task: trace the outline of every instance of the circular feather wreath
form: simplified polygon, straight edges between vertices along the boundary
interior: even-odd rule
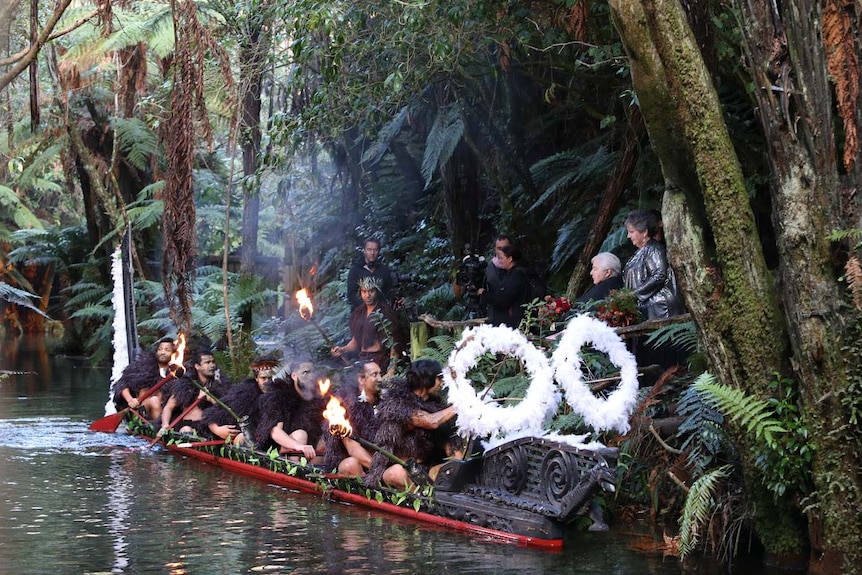
[[[456,407],[459,428],[481,437],[501,433],[506,436],[529,429],[541,435],[544,422],[555,411],[559,401],[559,396],[553,382],[553,375],[549,361],[543,352],[533,346],[522,333],[503,326],[482,325],[465,331],[449,358],[448,369],[444,369],[444,383],[448,390],[449,401]],[[475,367],[480,356],[486,352],[499,353],[521,358],[532,381],[523,400],[513,407],[503,407],[494,401],[486,402],[476,392],[467,376],[468,371]]]
[[[569,322],[551,359],[556,378],[565,393],[566,400],[574,411],[582,415],[584,421],[595,429],[615,429],[624,435],[629,429],[629,417],[636,404],[638,391],[637,366],[635,358],[627,349],[622,339],[610,326],[599,320],[586,315],[579,315]],[[620,369],[621,384],[605,399],[599,398],[593,395],[588,385],[584,382],[581,367],[580,348],[589,342],[596,350],[607,353],[611,362]]]

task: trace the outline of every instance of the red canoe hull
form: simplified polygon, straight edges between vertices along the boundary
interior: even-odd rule
[[[561,550],[563,545],[563,538],[545,539],[514,534],[427,513],[368,498],[358,494],[324,487],[320,484],[283,473],[279,473],[262,467],[218,456],[199,449],[169,445],[167,449],[235,473],[284,487],[308,493],[324,495],[327,499],[355,505],[451,530],[478,535],[495,541],[513,543],[518,545],[549,550]]]

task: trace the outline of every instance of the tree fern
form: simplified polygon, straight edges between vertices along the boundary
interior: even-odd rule
[[[64,148],[64,138],[50,139],[50,146],[43,143],[25,152],[27,156],[23,170],[16,178],[17,185],[23,189],[33,188],[47,190],[57,191],[62,189],[56,183],[44,179],[45,174],[56,169],[56,165],[60,160],[60,155]]]
[[[460,110],[456,104],[439,109],[433,125],[427,137],[421,171],[427,188],[429,187],[437,169],[448,161],[462,137],[464,132],[464,125]]]
[[[681,393],[676,409],[677,414],[684,419],[677,431],[677,436],[685,438],[680,449],[686,453],[687,466],[695,477],[702,475],[720,457],[723,452],[731,452],[735,450],[733,443],[728,439],[722,427],[724,423],[724,416],[716,409],[712,403],[704,400],[704,395],[695,387],[689,386]]]
[[[577,215],[560,226],[559,228],[551,258],[551,265],[552,269],[559,269],[566,265],[582,248],[586,238],[586,234],[589,229],[582,216]]]
[[[657,348],[667,345],[691,353],[696,351],[699,346],[699,342],[695,326],[693,321],[664,326],[654,331],[646,341],[647,345]]]
[[[566,150],[545,158],[533,164],[531,171],[533,178],[544,190],[541,196],[529,207],[528,212],[538,209],[557,193],[564,191],[573,184],[597,180],[603,178],[613,169],[615,154],[610,153],[606,146],[600,146],[585,155],[586,150],[578,149]]]
[[[69,310],[74,310],[82,306],[99,304],[104,305],[111,292],[103,285],[95,282],[82,280],[71,285],[64,289],[64,293],[68,296],[64,306]],[[110,307],[110,301],[106,304]]]
[[[137,230],[143,230],[158,225],[161,221],[164,211],[164,204],[162,200],[153,200],[144,202],[136,202],[128,206],[126,212],[133,228]]]
[[[109,306],[101,304],[89,304],[79,308],[69,317],[77,319],[97,320],[109,323],[113,316],[113,309]]]
[[[138,170],[145,171],[149,169],[152,158],[159,152],[158,138],[155,132],[141,120],[137,118],[122,118],[116,117],[111,120],[119,149],[123,152],[125,159]]]
[[[680,519],[680,557],[683,558],[697,547],[700,537],[700,531],[707,528],[708,520],[715,505],[715,494],[722,481],[730,476],[733,468],[729,465],[724,465],[708,473],[694,482],[687,495],[682,515]]]
[[[404,106],[395,117],[383,126],[378,133],[377,139],[375,140],[362,156],[362,163],[369,167],[377,163],[383,156],[389,148],[391,143],[401,130],[404,123],[408,116],[409,106]]]
[[[0,301],[5,301],[9,303],[29,309],[45,317],[49,317],[45,313],[35,306],[33,302],[39,299],[38,296],[29,292],[12,286],[0,280]]]
[[[5,214],[11,215],[11,220],[18,228],[28,228],[43,229],[43,226],[40,219],[25,205],[11,188],[0,185],[0,207]]]
[[[728,418],[736,423],[746,432],[753,435],[758,440],[765,440],[769,447],[775,448],[774,433],[782,433],[786,431],[777,420],[772,417],[774,413],[772,408],[768,402],[746,395],[743,391],[715,382],[714,376],[710,374],[703,374],[694,382],[693,387],[703,394],[707,401],[714,403]]]

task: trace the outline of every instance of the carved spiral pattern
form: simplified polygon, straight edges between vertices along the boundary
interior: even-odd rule
[[[517,494],[521,492],[526,484],[528,477],[528,463],[526,454],[521,446],[517,446],[495,455],[493,465],[490,465],[489,484],[494,485],[498,488],[513,494]]]
[[[549,451],[542,460],[541,475],[544,493],[550,503],[559,504],[564,496],[577,484],[579,478],[576,466],[572,460],[571,454],[554,449]]]

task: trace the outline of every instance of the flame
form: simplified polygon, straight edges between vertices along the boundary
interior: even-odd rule
[[[312,317],[314,310],[311,300],[309,297],[306,289],[301,289],[294,294],[299,305],[299,311],[300,315],[303,319],[308,320]]]
[[[183,365],[186,346],[186,342],[184,334],[180,333],[177,340],[174,342],[175,350],[172,354],[168,366],[174,366],[170,369],[172,374],[176,377],[181,377],[185,370]]]
[[[318,381],[318,385],[321,397],[325,396],[329,391],[331,384],[330,380],[328,379]]]
[[[346,411],[337,397],[332,396],[329,401],[326,408],[323,413],[323,417],[328,421],[330,434],[340,437],[349,437],[352,433],[352,427],[346,417]]]

